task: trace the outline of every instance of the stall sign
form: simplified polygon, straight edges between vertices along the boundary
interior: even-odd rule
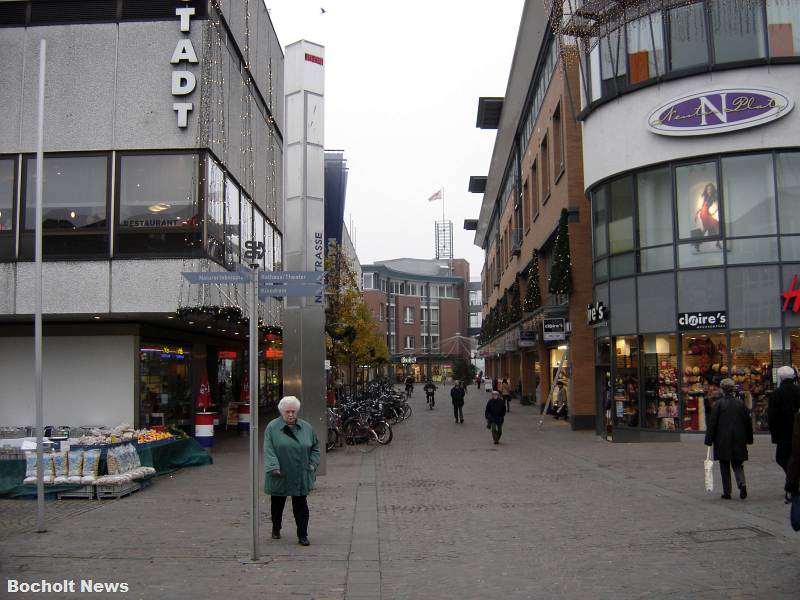
[[[521,330],[519,333],[519,347],[532,347],[537,345],[537,336],[536,331],[530,330]]]
[[[652,110],[648,117],[647,126],[652,133],[671,136],[689,136],[706,135],[743,129],[758,126],[780,118],[789,113],[793,107],[793,100],[781,91],[765,87],[751,88],[720,88],[690,93],[674,98]]]
[[[591,327],[607,325],[609,317],[609,309],[602,302],[598,301],[593,305],[591,304],[587,305],[587,322]]]
[[[416,364],[417,362],[417,357],[409,357],[403,356],[405,357],[401,357],[401,364]]]
[[[683,331],[690,330],[723,328],[727,326],[727,316],[726,311],[711,311],[709,312],[691,312],[679,313],[678,318],[679,330]]]
[[[565,318],[551,318],[549,319],[543,319],[543,339],[545,342],[550,341],[558,341],[565,340],[566,329]]]

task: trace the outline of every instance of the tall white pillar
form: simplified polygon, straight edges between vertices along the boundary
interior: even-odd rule
[[[285,174],[285,230],[283,239],[284,269],[291,271],[324,271],[324,47],[302,40],[287,46],[285,60]],[[327,431],[325,388],[324,296],[288,299],[284,315],[284,393],[298,397],[302,402],[301,417],[311,423],[320,439],[323,450],[319,473],[324,475],[326,467],[324,448]]]

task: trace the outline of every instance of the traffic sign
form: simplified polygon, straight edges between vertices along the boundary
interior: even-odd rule
[[[241,272],[235,272],[221,271],[219,272],[182,272],[182,275],[188,280],[190,284],[227,284],[246,283],[250,280],[247,275]]]
[[[301,285],[292,284],[288,285],[259,285],[258,292],[259,298],[262,299],[273,296],[288,297],[319,296],[323,294],[323,286],[319,285]]]
[[[324,280],[325,271],[259,271],[259,284],[270,283],[295,283],[318,284]]]

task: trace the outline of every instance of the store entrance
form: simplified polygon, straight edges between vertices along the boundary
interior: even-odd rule
[[[682,386],[683,398],[682,429],[686,431],[701,431],[706,429],[707,418],[713,406],[717,394],[721,392],[720,382],[729,375],[728,354],[725,332],[701,331],[689,331],[682,334],[682,359],[683,369]]]

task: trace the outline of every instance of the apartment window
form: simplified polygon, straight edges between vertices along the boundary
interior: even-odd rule
[[[530,195],[530,191],[529,180],[525,180],[523,184],[523,220],[526,233],[530,227]]]
[[[379,303],[379,321],[384,321],[385,309],[385,304],[383,303]]]
[[[433,350],[439,350],[439,335],[431,335],[430,338],[430,349]]]
[[[109,253],[108,205],[109,187],[109,159],[108,155],[96,156],[55,155],[45,156],[43,172],[46,183],[43,187],[42,209],[43,245],[44,257],[86,255],[107,257]],[[25,181],[23,221],[23,257],[34,258],[34,246],[36,171],[36,156],[24,158]]]
[[[423,333],[421,337],[421,345],[423,350],[425,350],[429,349],[430,345],[429,336],[428,338],[427,334]]]
[[[559,102],[553,114],[553,139],[554,161],[556,169],[556,176],[560,175],[564,168],[563,128],[561,117],[561,106]]]
[[[0,258],[13,258],[15,255],[14,214],[16,183],[16,161],[13,159],[0,159]]]
[[[431,323],[434,324],[438,324],[439,322],[439,308],[432,308],[430,309],[430,313]]]
[[[546,204],[550,194],[550,175],[549,152],[547,135],[545,135],[540,148],[541,173],[542,195],[542,204]]]
[[[405,336],[405,340],[404,347],[405,350],[413,350],[415,347],[415,341],[414,336]]]
[[[476,328],[480,328],[482,323],[481,313],[469,313],[469,327],[472,329]]]
[[[373,273],[362,273],[362,283],[364,289],[373,289]]]
[[[771,57],[790,57],[800,55],[800,4],[793,0],[767,0],[766,6],[767,12],[769,43],[769,53]]]
[[[537,161],[534,160],[531,170],[531,175],[530,179],[531,183],[531,199],[530,197],[532,219],[535,220],[539,214],[539,186],[537,168]]]
[[[404,309],[404,324],[414,324],[414,307],[406,306]]]
[[[408,291],[408,295],[413,296],[417,296],[417,284],[415,283],[408,283],[407,286]]]
[[[469,304],[474,306],[482,304],[482,297],[481,290],[469,290]]]
[[[385,293],[387,290],[386,279],[381,278],[380,281],[380,290]]]

